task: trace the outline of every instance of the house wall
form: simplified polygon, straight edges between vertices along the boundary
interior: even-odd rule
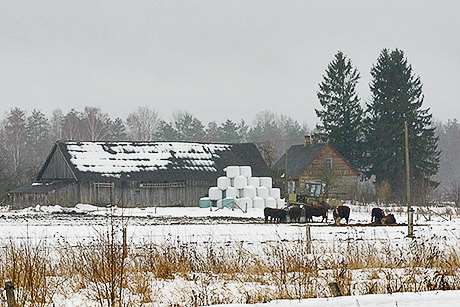
[[[324,149],[306,168],[299,177],[298,187],[301,191],[305,189],[305,181],[317,180],[318,170],[325,168],[327,158],[332,158],[332,170],[337,177],[333,185],[330,187],[329,196],[341,199],[350,199],[356,191],[358,180],[358,175],[354,169],[351,166],[332,146],[328,145]]]

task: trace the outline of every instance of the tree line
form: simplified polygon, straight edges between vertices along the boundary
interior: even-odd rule
[[[155,110],[148,107],[139,107],[124,119],[118,118],[112,119],[98,107],[85,107],[82,112],[74,109],[65,114],[59,109],[54,110],[49,119],[39,110],[28,111],[15,108],[6,113],[0,127],[0,196],[4,197],[8,190],[31,183],[42,165],[53,143],[58,140],[93,141],[183,141],[236,143],[251,142],[256,144],[268,165],[273,165],[290,145],[302,143],[306,134],[314,134],[316,138],[332,144],[356,170],[360,171],[362,181],[371,182],[373,196],[387,202],[393,201],[402,203],[406,201],[406,181],[405,128],[407,124],[408,146],[410,157],[409,163],[412,200],[417,203],[425,203],[433,196],[446,198],[460,204],[460,125],[455,118],[445,123],[434,123],[429,109],[422,108],[424,99],[420,77],[415,75],[403,51],[383,49],[371,69],[370,99],[363,103],[355,91],[360,78],[360,73],[349,58],[339,50],[328,66],[318,89],[317,96],[320,108],[314,108],[320,123],[311,131],[305,123],[301,124],[289,117],[266,110],[257,113],[250,126],[243,120],[236,122],[229,119],[221,123],[210,121],[207,125],[187,111],[176,111],[169,121],[164,120]]]
[[[0,122],[0,201],[5,198],[7,191],[32,183],[44,162],[52,146],[57,140],[78,141],[181,141],[238,143],[251,142],[257,145],[263,157],[269,166],[276,162],[288,146],[304,142],[304,136],[310,132],[306,124],[302,124],[287,116],[276,114],[268,110],[257,113],[250,126],[243,120],[236,122],[229,119],[221,123],[212,120],[205,126],[202,121],[186,111],[176,111],[170,120],[166,121],[154,109],[143,106],[138,108],[124,119],[118,118],[113,119],[106,113],[98,107],[85,107],[83,111],[71,110],[65,114],[59,109],[54,110],[49,118],[41,111],[37,109],[29,111],[15,107],[10,110]]]

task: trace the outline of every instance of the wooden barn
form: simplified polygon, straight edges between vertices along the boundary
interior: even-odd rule
[[[227,166],[238,165],[252,166],[253,176],[271,176],[271,171],[267,166],[255,145],[251,143],[239,144],[215,144],[184,142],[88,142],[58,141],[53,146],[33,185],[9,191],[9,200],[12,209],[23,208],[38,205],[50,205],[73,206],[79,203],[102,205],[112,204],[125,207],[140,206],[169,206],[173,205],[198,206],[200,198],[208,193],[209,187],[216,185],[217,178],[226,174],[224,170]]]
[[[293,145],[288,150],[277,162],[274,166],[274,169],[285,178],[287,169],[288,193],[295,193],[302,194],[311,187],[308,183],[315,182],[329,185],[328,197],[342,199],[351,199],[357,188],[358,178],[358,173],[342,156],[331,144],[325,143],[311,143],[309,138],[308,137],[303,145]]]

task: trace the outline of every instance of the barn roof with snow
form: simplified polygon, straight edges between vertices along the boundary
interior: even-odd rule
[[[123,207],[136,206],[198,205],[200,198],[208,193],[210,187],[215,185],[218,178],[226,175],[225,168],[229,166],[251,166],[253,176],[263,177],[271,176],[271,171],[267,166],[256,146],[252,143],[237,144],[184,142],[113,142],[91,141],[86,142],[66,141],[59,141],[54,144],[35,181],[32,185],[8,192],[11,208],[21,208],[43,204],[58,204],[62,206],[73,206],[78,203],[103,204],[116,204]]]
[[[57,141],[53,147],[35,181],[60,180],[95,181],[160,181],[164,182],[182,180],[213,180],[225,174],[224,168],[231,165],[250,165],[255,173],[254,176],[270,176],[270,171],[255,145],[251,143],[237,144],[216,144],[188,142],[85,142]]]

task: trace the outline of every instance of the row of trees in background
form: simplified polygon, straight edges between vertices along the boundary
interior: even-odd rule
[[[363,109],[355,89],[360,77],[359,73],[350,60],[340,50],[328,67],[319,88],[317,95],[323,109],[315,111],[321,122],[317,125],[318,135],[331,143],[351,164],[363,174],[363,178],[368,179],[372,178],[378,190],[390,201],[406,202],[406,182],[405,125],[407,121],[410,158],[410,176],[412,199],[426,204],[426,198],[440,183],[432,179],[438,172],[440,152],[438,146],[439,139],[436,135],[432,116],[427,109],[422,109],[423,100],[422,85],[419,77],[414,75],[402,51],[384,49],[380,54],[375,65],[371,67],[370,98]]]
[[[244,120],[237,122],[228,119],[222,123],[211,121],[205,126],[202,122],[187,111],[179,111],[175,113],[170,121],[164,120],[155,110],[148,107],[139,107],[125,119],[118,118],[112,119],[98,107],[85,107],[82,113],[73,109],[65,114],[59,109],[54,110],[49,119],[39,110],[28,111],[14,108],[9,111],[1,122],[0,131],[0,202],[5,196],[7,191],[29,184],[33,181],[46,158],[54,142],[58,140],[91,141],[182,141],[238,143],[249,142],[256,143],[266,162],[271,165],[284,153],[285,149],[294,144],[303,143],[305,134],[309,133],[307,126],[299,123],[287,116],[275,114],[268,110],[259,112],[255,117],[251,125],[246,124]]]
[[[112,119],[98,107],[87,107],[81,112],[73,109],[66,114],[59,109],[54,110],[49,119],[39,110],[26,111],[18,108],[11,109],[0,123],[0,197],[4,197],[7,191],[32,182],[44,161],[52,145],[56,140],[95,141],[181,141],[237,143],[250,142],[255,143],[269,166],[275,163],[290,145],[302,143],[306,134],[313,134],[318,138],[331,143],[362,175],[361,179],[371,179],[375,184],[373,195],[385,201],[405,202],[405,146],[404,125],[408,123],[412,199],[420,203],[426,203],[426,197],[441,183],[437,191],[460,205],[460,126],[457,120],[450,120],[446,123],[434,123],[428,109],[422,109],[423,100],[422,85],[419,77],[415,76],[402,51],[384,49],[371,69],[370,100],[363,105],[355,91],[361,74],[340,50],[328,66],[316,96],[322,108],[315,110],[320,122],[312,132],[308,127],[286,116],[275,114],[267,110],[256,114],[250,126],[243,120],[236,122],[230,120],[220,123],[212,121],[206,125],[187,111],[177,111],[169,121],[164,120],[155,110],[148,107],[140,107],[124,119],[118,118]],[[362,193],[367,193],[367,187]]]

